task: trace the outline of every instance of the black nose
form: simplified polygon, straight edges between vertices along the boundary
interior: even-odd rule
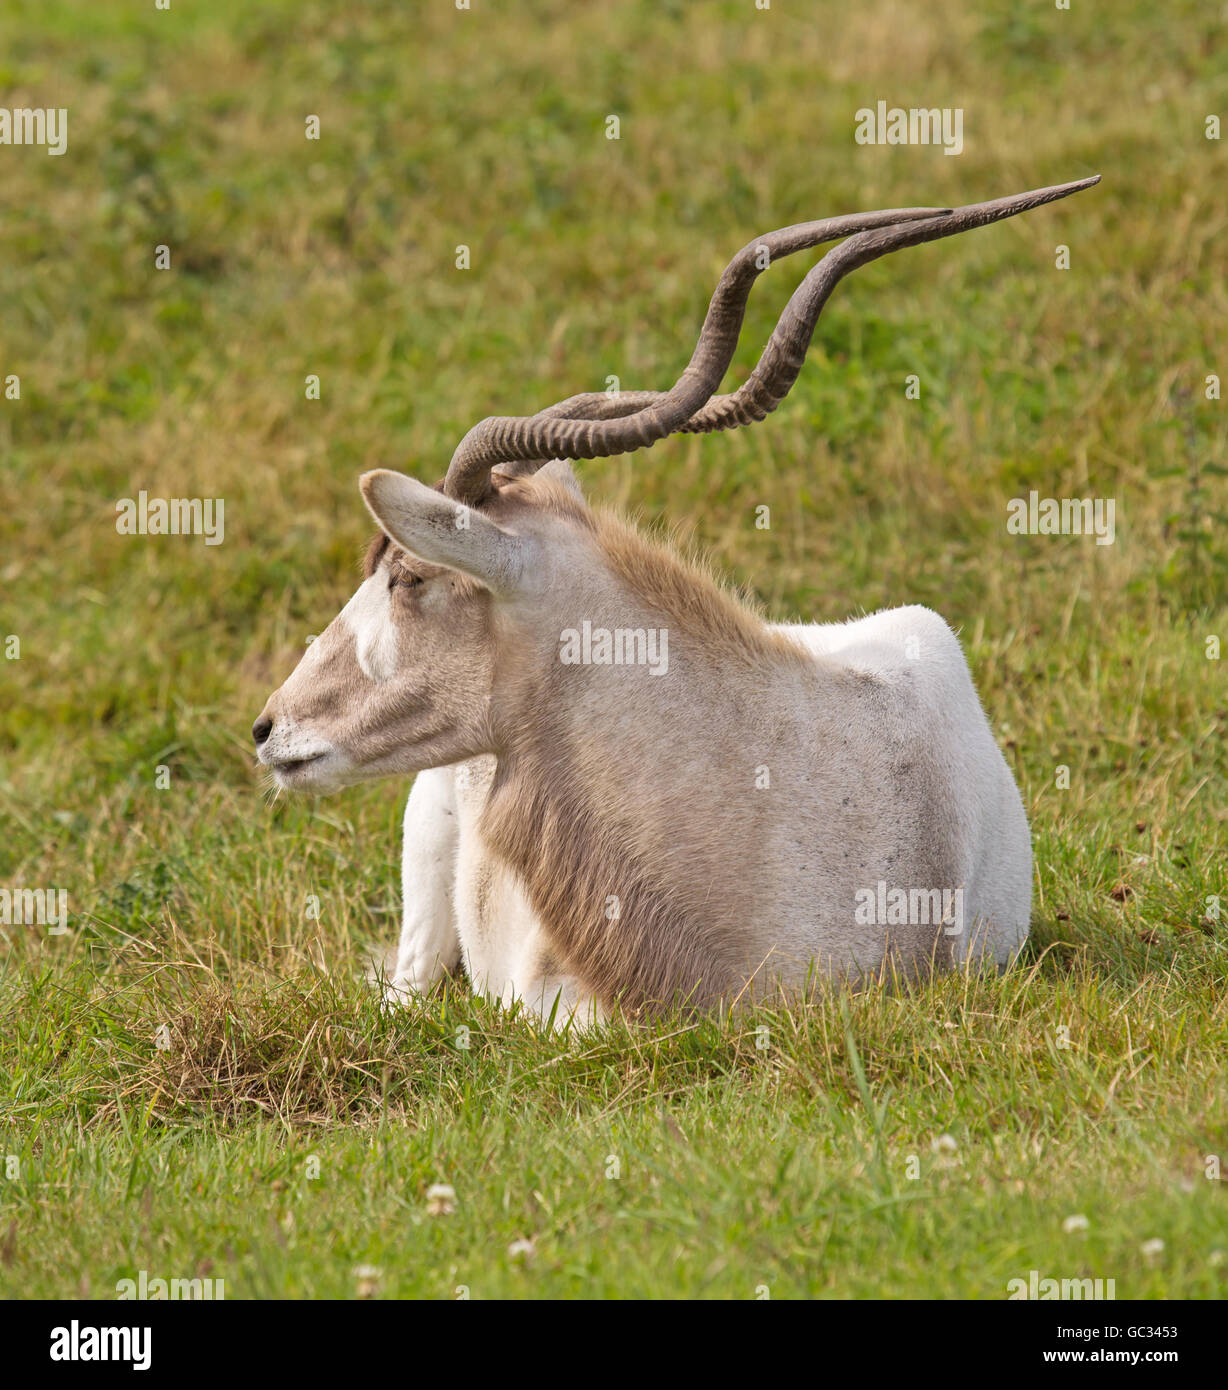
[[[252,736],[257,746],[262,745],[268,738],[273,727],[273,720],[266,715],[262,715],[254,723],[252,727]]]

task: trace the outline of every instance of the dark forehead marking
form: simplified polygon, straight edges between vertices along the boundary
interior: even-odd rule
[[[444,572],[440,567],[418,560],[399,547],[381,532],[372,539],[363,561],[363,579],[369,579],[386,559],[390,573],[395,578],[426,578]]]
[[[363,579],[370,578],[378,567],[390,543],[388,536],[380,531],[370,542],[363,561]]]

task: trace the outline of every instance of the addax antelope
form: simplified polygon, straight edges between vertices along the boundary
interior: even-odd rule
[[[1031,838],[1020,795],[983,712],[957,638],[938,614],[914,605],[832,625],[771,625],[690,561],[584,501],[568,463],[647,448],[673,433],[721,430],[759,422],[780,404],[800,372],[820,311],[840,278],[882,255],[1028,211],[1097,182],[1092,178],[963,208],[886,210],[791,226],[750,242],[728,265],[714,293],[691,361],[671,390],[576,395],[526,418],[486,418],[465,435],[438,487],[380,468],[361,477],[362,496],[379,526],[358,590],[271,698],[252,729],[261,760],[281,788],[324,792],[385,775],[416,774],[403,823],[404,930],[385,977],[389,998],[409,999],[461,965],[475,988],[559,1018],[600,1019],[616,1008],[645,1013],[678,1003],[714,1008],[768,992],[797,993],[815,970],[847,978],[885,971],[908,977],[969,962],[1006,966],[1028,936],[1031,892]],[[772,260],[841,237],[793,294],[750,378],[732,394],[714,395],[730,363],[753,281]]]

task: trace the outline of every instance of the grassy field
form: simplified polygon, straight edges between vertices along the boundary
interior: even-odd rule
[[[406,7],[299,3],[125,6],[46,0],[0,11],[0,105],[68,108],[68,152],[0,145],[0,886],[66,889],[70,930],[0,926],[0,1293],[109,1297],[124,1277],[224,1278],[227,1297],[1004,1297],[1014,1277],[1113,1278],[1117,1297],[1224,1297],[1228,1282],[1228,957],[1228,690],[1208,639],[1228,642],[1227,406],[1207,397],[1206,376],[1226,373],[1226,143],[1205,138],[1228,77],[1217,7],[1186,0],[1106,6],[736,3]],[[830,621],[895,603],[929,603],[955,625],[1030,812],[1036,852],[1033,937],[1018,968],[999,979],[951,977],[905,995],[833,991],[803,1010],[556,1037],[453,988],[415,1010],[384,1014],[358,977],[364,953],[396,937],[402,784],[267,806],[252,761],[250,721],[352,589],[370,527],[354,482],[382,464],[435,481],[464,429],[488,413],[525,413],[579,390],[667,386],[685,362],[725,259],[759,231],[863,207],[970,202],[1096,172],[1099,188],[1019,220],[888,258],[838,289],[792,397],[764,426],[581,466],[588,494],[683,529],[776,616]],[[964,109],[964,152],[854,144],[854,111],[878,102]],[[225,541],[116,534],[114,504],[139,492],[225,499]],[[1006,533],[1007,501],[1029,493],[1115,499],[1116,542]],[[775,267],[756,288],[731,381],[742,381],[812,256]]]

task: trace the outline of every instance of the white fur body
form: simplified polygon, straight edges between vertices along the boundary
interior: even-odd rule
[[[951,966],[971,961],[1005,967],[1017,953],[1029,931],[1032,869],[1030,834],[1018,789],[990,730],[957,639],[941,616],[913,605],[838,624],[777,626],[775,630],[806,646],[820,666],[832,662],[909,693],[897,726],[891,726],[891,708],[871,698],[836,721],[847,737],[821,750],[826,763],[815,771],[830,792],[816,799],[830,808],[849,802],[848,818],[822,829],[806,847],[765,839],[736,846],[750,884],[782,879],[779,865],[792,862],[795,872],[776,901],[759,901],[746,925],[763,978],[799,987],[814,964],[828,974],[853,974],[881,968],[889,946],[914,935],[913,959],[941,943],[932,924],[891,929],[855,921],[855,897],[883,880],[902,887],[935,887],[935,862],[950,865],[951,887],[963,889],[963,929],[945,932]],[[418,773],[406,807],[403,846],[404,927],[386,988],[394,1000],[425,990],[460,963],[475,988],[506,1003],[518,998],[537,1013],[592,1022],[604,1010],[576,978],[540,969],[552,956],[549,940],[515,872],[483,845],[479,824],[496,770],[493,754]],[[900,747],[918,750],[916,769],[899,773],[915,782],[921,800],[902,805],[898,788],[883,784],[881,750]],[[781,826],[781,842],[798,825],[815,824],[805,815]],[[815,722],[831,729],[830,710],[825,710]],[[925,824],[898,824],[912,814]]]

